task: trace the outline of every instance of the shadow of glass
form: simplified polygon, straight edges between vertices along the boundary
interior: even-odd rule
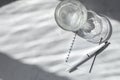
[[[41,69],[36,66],[32,65],[27,65],[20,62],[9,57],[3,53],[0,53],[0,65],[1,63],[0,68],[0,80],[68,80],[67,78],[58,76],[52,73],[45,72],[45,71]]]

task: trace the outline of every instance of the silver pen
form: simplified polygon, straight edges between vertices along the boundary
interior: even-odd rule
[[[78,67],[90,59],[94,56],[99,54],[100,53],[109,46],[110,42],[106,42],[101,44],[100,44],[98,48],[95,50],[91,52],[87,53],[88,54],[83,57],[83,59],[82,57],[80,61],[75,64],[70,68],[67,70],[70,74],[72,72],[76,70],[77,70]]]

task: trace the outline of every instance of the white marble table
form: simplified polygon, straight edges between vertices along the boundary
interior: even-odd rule
[[[73,73],[69,74],[69,73],[65,71],[68,67],[64,62],[66,56],[74,34],[70,32],[65,31],[58,27],[54,19],[54,12],[55,8],[59,2],[60,1],[54,0],[20,0],[7,5],[1,8],[0,9],[0,53],[1,51],[0,58],[0,80],[119,80],[120,78],[120,22],[116,20],[112,19],[110,19],[111,22],[113,26],[113,32],[112,36],[110,40],[111,44],[103,53],[98,56],[95,65],[91,74],[88,73],[91,63],[92,60],[88,61],[87,63],[82,66],[78,70]],[[89,49],[92,45],[92,44],[77,36],[77,37],[72,53],[70,57],[72,62],[73,61],[79,60],[79,59],[83,54],[84,56],[84,49]]]

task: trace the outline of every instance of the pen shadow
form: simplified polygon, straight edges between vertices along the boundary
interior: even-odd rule
[[[1,63],[0,68],[0,80],[69,80],[65,77],[61,77],[56,75],[52,73],[47,72],[41,69],[34,65],[30,65],[24,64],[19,61],[13,59],[3,53],[0,52],[0,65]]]

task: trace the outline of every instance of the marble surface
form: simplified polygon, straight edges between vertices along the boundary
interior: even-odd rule
[[[78,70],[70,74],[65,70],[70,66],[68,65],[70,65],[76,61],[77,61],[84,55],[86,50],[96,45],[94,45],[81,38],[77,36],[74,46],[73,50],[70,56],[70,60],[71,62],[67,64],[64,62],[66,57],[74,35],[72,32],[65,31],[58,27],[58,26],[55,21],[54,16],[54,12],[57,5],[60,1],[56,0],[20,0],[9,4],[0,8],[0,65],[0,80],[119,80],[120,78],[120,27],[120,23],[118,19],[115,19],[109,18],[112,24],[113,28],[113,32],[112,36],[110,40],[111,44],[107,49],[98,56],[96,60],[95,65],[91,74],[88,73],[89,71],[90,66],[92,62],[92,59],[88,61],[88,62],[81,66],[80,66]]]

